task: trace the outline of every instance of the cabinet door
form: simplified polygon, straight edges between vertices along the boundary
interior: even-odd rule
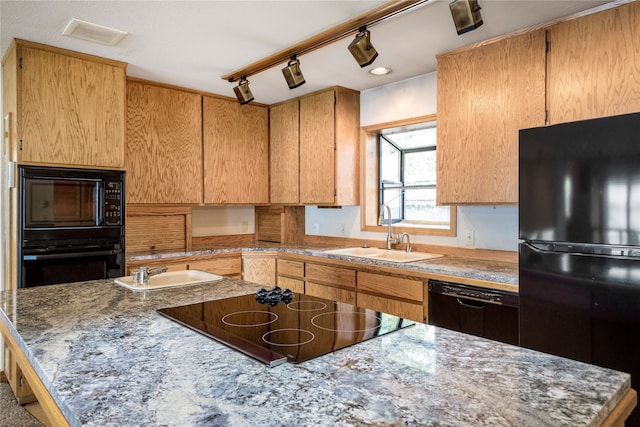
[[[203,125],[204,185],[204,202],[218,204],[260,204],[269,202],[268,111],[266,107],[250,105],[240,105],[235,101],[205,96],[203,100]]]
[[[346,303],[354,305],[356,304],[356,291],[345,289],[306,281],[304,285],[305,290],[305,294],[322,298]]]
[[[124,167],[125,121],[125,66],[117,66],[30,47],[22,46],[18,49],[22,61],[18,90],[20,102],[19,139],[23,140],[18,160],[22,162],[45,163],[95,167],[120,168]]]
[[[242,276],[243,280],[266,286],[272,287],[276,285],[276,254],[267,255],[259,254],[253,254],[247,253],[242,256]]]
[[[550,50],[548,60],[548,84],[547,89],[549,120],[551,124],[640,111],[640,26],[640,2],[634,2],[553,26],[549,30]]]
[[[201,95],[184,91],[130,81],[127,84],[127,141],[126,145],[127,193],[127,203],[173,204],[177,203],[192,204],[200,203],[202,199],[202,163],[201,159],[202,125]]]
[[[541,30],[508,38],[486,45],[456,53],[438,56],[437,91],[438,130],[437,153],[437,204],[514,204],[518,202],[518,129],[544,125],[545,105],[545,31]]]
[[[295,204],[299,203],[299,100],[291,101],[270,108],[270,156],[270,203]]]
[[[335,92],[330,90],[300,99],[300,204],[333,204],[335,199]]]

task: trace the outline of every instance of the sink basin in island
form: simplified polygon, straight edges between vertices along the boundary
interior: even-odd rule
[[[413,262],[425,260],[444,256],[441,254],[419,252],[408,252],[400,250],[386,249],[370,248],[355,247],[351,248],[327,250],[325,252],[339,255],[343,255],[395,262]]]
[[[115,279],[115,283],[129,289],[136,291],[143,291],[196,284],[206,282],[222,280],[223,276],[197,270],[183,270],[179,271],[172,271],[159,274],[150,277],[147,285],[134,285],[132,276],[128,276]]]

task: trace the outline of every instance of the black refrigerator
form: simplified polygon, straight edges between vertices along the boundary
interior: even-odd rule
[[[521,346],[630,373],[633,389],[640,390],[640,113],[636,113],[521,130],[519,138],[519,338]],[[640,425],[640,410],[636,409],[627,425]]]

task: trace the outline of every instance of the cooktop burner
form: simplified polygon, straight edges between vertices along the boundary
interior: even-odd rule
[[[270,366],[275,366],[285,362],[299,363],[334,351],[414,324],[416,322],[348,304],[296,293],[276,287],[268,290],[262,288],[258,293],[157,310],[160,314],[233,348]]]

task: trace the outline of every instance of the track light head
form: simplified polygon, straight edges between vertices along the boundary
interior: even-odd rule
[[[453,0],[449,5],[458,35],[474,30],[483,24],[483,22],[480,11],[481,8],[478,4],[478,0]]]
[[[296,57],[296,55],[293,55],[288,63],[288,65],[281,70],[287,83],[290,89],[293,89],[298,87],[305,83],[305,79],[301,71],[300,66],[300,61]]]
[[[242,76],[239,82],[238,86],[234,87],[234,91],[237,98],[241,105],[247,104],[255,99],[249,87],[249,82],[246,78],[246,76]]]
[[[371,43],[370,38],[370,33],[365,26],[359,28],[359,32],[347,48],[361,67],[365,67],[374,62],[378,55],[376,50]]]

